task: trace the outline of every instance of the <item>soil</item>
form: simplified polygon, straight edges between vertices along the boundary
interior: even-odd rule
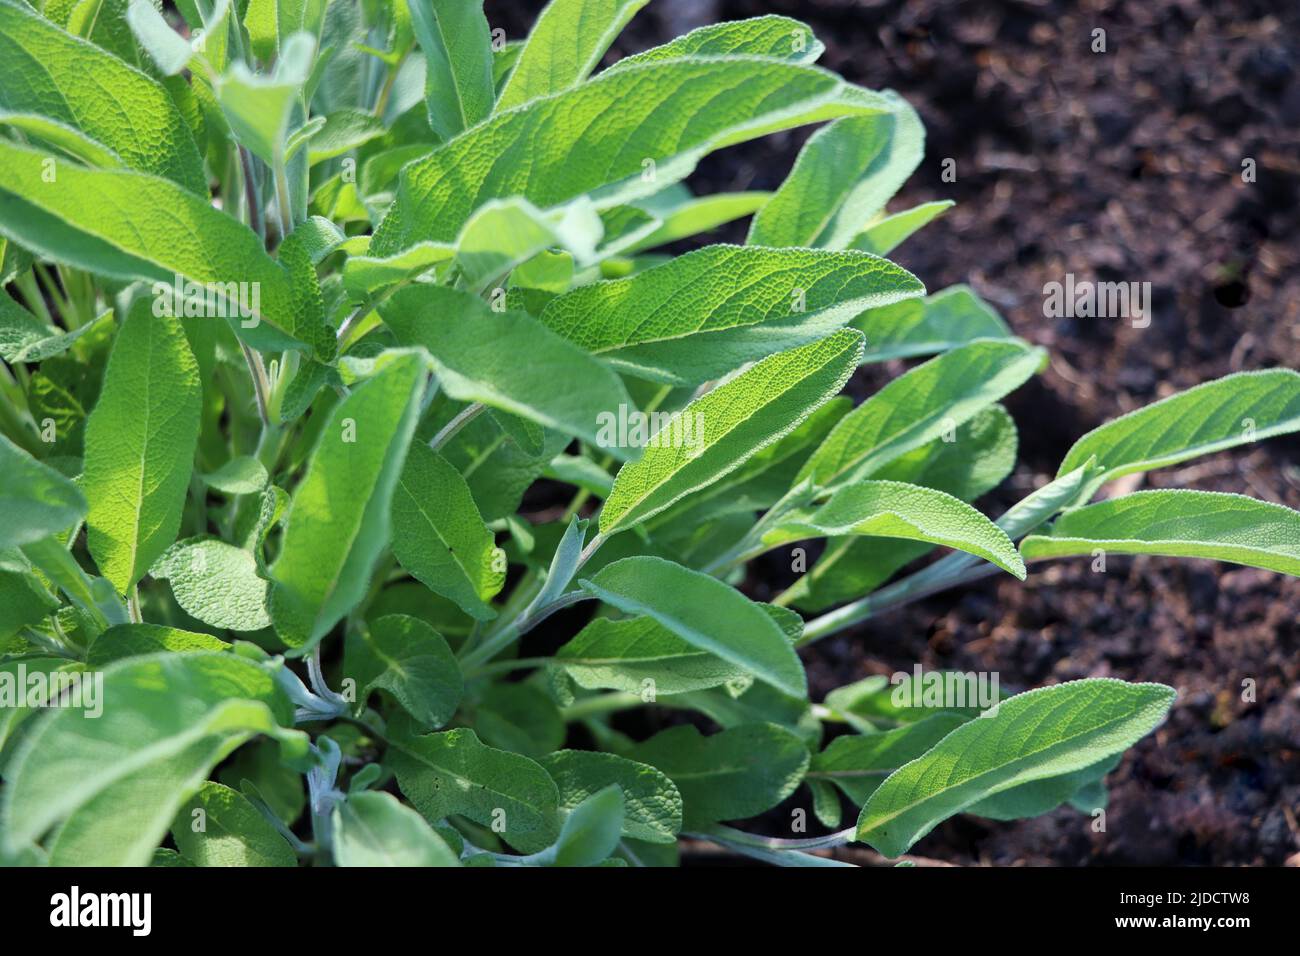
[[[936,290],[965,281],[997,308],[1018,334],[1052,352],[1051,367],[1006,402],[1020,428],[1020,464],[1011,478],[977,505],[993,515],[1050,478],[1073,439],[1108,419],[1199,382],[1244,369],[1300,365],[1300,125],[1300,4],[1159,0],[1150,3],[917,0],[898,2],[739,0],[679,3],[661,0],[634,18],[610,57],[641,50],[697,23],[777,12],[803,19],[828,47],[820,63],[867,87],[896,89],[918,109],[928,130],[927,157],[890,208],[950,197],[959,205],[891,255]],[[1032,820],[996,824],[963,816],[945,823],[916,845],[914,853],[965,865],[1300,864],[1300,579],[1210,562],[1112,556],[1099,574],[1083,558],[1037,565],[1026,583],[992,579],[900,609],[815,646],[805,655],[815,698],[833,687],[873,674],[923,668],[997,672],[1006,691],[1096,675],[1166,682],[1180,691],[1168,723],[1132,750],[1110,777],[1105,832],[1093,832],[1093,819],[1064,808]],[[1300,508],[1300,438],[1292,436],[1197,460],[1124,485],[1231,491]],[[1151,282],[1152,320],[1144,329],[1122,319],[1045,318],[1043,286],[1069,273],[1081,280]],[[697,192],[777,187],[807,134],[803,129],[730,149],[705,161],[691,182]],[[488,1],[489,20],[521,38],[540,4]],[[769,561],[753,567],[745,588],[761,599],[789,584],[789,568]],[[895,364],[860,370],[849,389],[861,399],[905,367]],[[743,240],[743,225],[692,243]],[[955,160],[956,182],[941,181],[943,159]],[[1093,52],[1097,29],[1105,30],[1105,52]]]

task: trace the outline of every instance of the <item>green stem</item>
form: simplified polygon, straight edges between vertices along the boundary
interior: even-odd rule
[[[644,705],[646,703],[639,695],[628,692],[612,692],[580,700],[562,709],[561,714],[566,723],[578,721],[594,716],[625,710]]]
[[[463,427],[487,410],[485,405],[476,402],[469,405],[454,416],[434,437],[429,443],[429,447],[436,451],[448,443]]]

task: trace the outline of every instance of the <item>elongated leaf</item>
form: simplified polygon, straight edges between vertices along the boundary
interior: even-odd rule
[[[386,367],[354,389],[348,397],[334,407],[323,427],[304,476],[294,493],[285,528],[280,556],[272,568],[271,617],[276,629],[293,654],[307,653],[366,593],[372,566],[389,539],[391,501],[416,423],[423,392],[424,360],[417,352],[389,353],[393,357]]]
[[[300,348],[311,338],[295,339],[296,322],[285,275],[251,230],[197,196],[156,177],[127,170],[90,169],[0,139],[0,232],[50,259],[116,279],[153,281],[155,295],[166,295],[180,276],[199,285],[218,317],[229,317],[239,334],[258,348]],[[57,187],[46,180],[52,170]]]
[[[810,136],[785,182],[753,219],[747,242],[754,245],[807,246],[841,249],[847,247],[917,167],[924,152],[924,130],[913,108],[902,102],[888,115],[844,118]]]
[[[495,94],[493,78],[493,61],[489,25],[483,13],[482,0],[415,0],[408,4],[414,32],[426,62],[426,101],[430,127],[441,138],[448,139],[481,121],[492,111]]]
[[[165,651],[178,654],[225,650],[230,647],[229,643],[208,635],[154,624],[128,623],[110,627],[97,636],[87,653],[86,661],[88,666],[99,668],[122,659]]]
[[[893,215],[885,216],[866,228],[854,238],[848,247],[878,255],[885,256],[916,232],[941,215],[955,204],[949,200],[924,203]]]
[[[642,63],[688,57],[751,55],[783,59],[799,63],[814,63],[825,49],[805,23],[783,16],[765,15],[746,19],[702,26],[669,42],[620,60],[608,69],[606,73]]]
[[[903,481],[942,491],[968,502],[995,488],[1010,474],[1015,464],[1018,441],[1014,422],[1002,406],[994,404],[957,428],[950,443],[938,438],[896,459],[877,471],[878,479]],[[808,611],[819,611],[839,602],[868,593],[906,565],[932,549],[923,543],[886,547],[869,537],[848,536],[831,540],[813,567],[784,593],[782,601]]]
[[[291,118],[311,70],[314,42],[309,36],[299,33],[289,38],[278,55],[273,72],[268,76],[253,73],[242,61],[234,63],[226,74],[215,80],[214,91],[223,113],[239,143],[273,167],[283,163]]]
[[[0,525],[0,549],[12,548],[67,531],[85,516],[87,506],[86,499],[78,487],[53,469],[35,460],[5,437],[0,434],[0,510],[6,517]]]
[[[296,855],[285,839],[245,796],[233,789],[208,780],[202,784],[197,793],[183,806],[171,831],[182,856],[193,865],[215,867],[293,867],[297,865]]]
[[[81,865],[145,865],[185,800],[199,788],[213,766],[255,733],[267,733],[293,745],[298,758],[305,754],[305,736],[280,729],[292,722],[292,708],[265,667],[227,653],[161,654],[120,661],[102,671],[102,714],[67,707],[42,716],[9,764],[0,812],[0,834],[14,846],[33,841],[62,820],[51,854],[52,861]]]
[[[865,312],[850,324],[866,334],[868,345],[863,358],[869,362],[939,353],[981,338],[1012,338],[1012,333],[1000,317],[968,287],[958,285],[945,289],[919,302],[912,300]]]
[[[1264,371],[1236,373],[1192,388],[1113,420],[1082,437],[1068,452],[1058,472],[1058,477],[1074,470],[1095,455],[1100,469],[1081,500],[1086,501],[1102,483],[1127,474],[1158,468],[1267,437],[1300,430],[1300,373],[1285,368]]]
[[[1090,791],[1096,786],[1104,794],[1103,779],[1122,759],[1118,755],[1071,773],[1029,782],[1000,792],[967,808],[966,813],[998,820],[1009,820],[1038,816],[1051,810],[1078,795],[1086,801],[1096,799]],[[1087,806],[1086,812],[1090,812],[1105,803],[1104,799]]]
[[[1300,576],[1300,512],[1272,503],[1233,494],[1182,490],[1139,491],[1063,513],[1044,534],[1029,535],[1020,548],[1027,559],[1102,552],[1208,558]]]
[[[807,778],[810,783],[820,780],[831,782],[860,807],[890,774],[907,763],[923,755],[952,731],[970,719],[963,715],[943,711],[906,726],[878,733],[850,734],[837,737],[820,753],[813,756]]]
[[[826,537],[852,534],[922,541],[954,548],[979,556],[1023,580],[1027,573],[1014,545],[1000,528],[971,506],[944,492],[900,482],[869,480],[843,486],[825,504],[808,514],[791,516],[763,535],[764,545],[772,546],[809,537]]]
[[[713,245],[627,278],[582,286],[549,302],[540,320],[555,331],[627,373],[675,384],[698,384],[775,352],[801,345],[833,331],[865,309],[921,295],[925,289],[913,275],[887,261],[858,253]]]
[[[582,587],[595,596],[625,613],[647,615],[687,642],[741,668],[786,693],[799,697],[807,695],[804,670],[788,639],[770,615],[730,586],[709,576],[656,557],[640,556],[619,560],[600,570],[591,580],[579,580]]]
[[[762,813],[788,797],[800,783],[810,760],[808,750],[798,736],[773,724],[757,723],[740,726],[705,738],[694,726],[684,725],[667,729],[633,748],[629,755],[632,759],[658,768],[673,781],[682,795],[685,827],[694,829],[724,820],[742,819]]]
[[[752,455],[779,440],[839,391],[858,362],[862,345],[860,333],[843,329],[819,341],[771,356],[728,380],[681,410],[681,421],[700,424],[694,443],[663,441],[647,446],[640,460],[622,467],[600,515],[600,531],[608,535],[639,523],[660,512],[687,495],[714,482],[743,465]]]
[[[980,341],[953,350],[900,376],[844,417],[802,468],[797,480],[810,478],[824,487],[834,487],[870,476],[891,461],[910,450],[942,436],[1022,384],[1040,368],[1046,357],[1042,350],[1017,341]]]
[[[23,363],[38,363],[64,352],[86,333],[97,331],[112,313],[107,311],[97,318],[69,331],[47,325],[0,290],[0,357],[12,365]]]
[[[87,520],[89,549],[101,572],[122,593],[126,593],[174,540],[179,528],[199,433],[202,394],[198,368],[178,320],[151,316],[148,302],[143,300],[132,309],[118,333],[108,364],[100,397],[87,421],[83,486],[89,505]]]
[[[519,195],[545,210],[592,191],[600,208],[626,203],[685,177],[706,152],[772,132],[841,115],[881,113],[895,109],[898,99],[850,86],[823,70],[759,58],[741,57],[724,60],[676,60],[631,67],[492,118],[403,169],[395,202],[374,236],[371,254],[384,257],[423,240],[450,242],[476,208],[491,199]],[[502,164],[499,159],[523,143],[529,143],[529,162]]]
[[[656,695],[669,695],[711,688],[742,678],[748,673],[748,669],[728,662],[679,636],[652,617],[646,616],[626,620],[594,619],[572,639],[556,651],[555,660],[580,687],[591,689],[611,689],[640,694],[652,689]]]
[[[712,230],[722,225],[752,214],[766,202],[771,194],[758,191],[723,193],[696,198],[683,188],[671,201],[658,202],[659,196],[653,196],[639,202],[638,207],[653,215],[661,223],[654,231],[636,241],[623,252],[629,255]]]
[[[396,774],[402,792],[429,822],[439,821],[449,814],[460,814],[484,826],[496,825],[498,834],[522,852],[536,852],[551,844],[558,835],[558,789],[544,769],[530,758],[485,746],[469,728],[416,737],[399,734],[393,737],[387,760]]]
[[[368,629],[349,632],[344,666],[345,674],[355,680],[359,691],[359,702],[363,702],[376,690],[384,690],[393,697],[422,729],[436,729],[446,724],[455,712],[462,694],[462,676],[455,658],[443,637],[423,620],[403,614],[391,614],[376,618]]]
[[[468,486],[455,467],[425,445],[417,443],[411,448],[393,496],[393,553],[402,566],[431,590],[456,602],[464,611],[479,620],[491,619],[496,614],[487,604],[501,590],[505,580],[504,562],[499,564],[493,535],[483,522]]]
[[[525,200],[513,198],[487,203],[470,218],[457,242],[456,260],[466,281],[472,289],[481,291],[492,281],[544,250],[554,247],[570,251],[582,262],[592,258],[603,229],[599,218],[588,203],[576,203],[548,216]]]
[[[256,631],[271,625],[267,610],[269,582],[259,576],[255,556],[249,551],[216,539],[208,538],[181,541],[169,548],[148,571],[153,578],[169,580],[175,600],[187,613],[211,627],[242,631]]]
[[[611,784],[588,797],[568,811],[555,846],[545,853],[539,862],[560,867],[582,867],[593,866],[610,857],[617,846],[623,829],[624,799],[621,788],[616,784]]]
[[[1091,679],[1031,691],[1005,700],[993,715],[973,720],[954,730],[929,752],[895,772],[875,792],[860,813],[857,837],[888,856],[899,856],[944,819],[983,799],[1021,784],[1079,770],[1122,752],[1161,723],[1175,697],[1174,689],[1158,684],[1131,684],[1109,679]]]
[[[675,785],[665,774],[651,766],[612,754],[562,749],[539,761],[558,785],[561,810],[571,810],[610,784],[621,788],[623,799],[622,836],[657,844],[674,844],[681,825],[682,799]]]
[[[0,110],[41,115],[76,129],[108,149],[130,168],[164,177],[193,194],[206,196],[207,188],[202,161],[189,128],[163,86],[102,49],[60,29],[24,5],[7,0],[0,0],[0,74],[6,78],[0,89]],[[104,108],[104,90],[112,90],[112,108]]]
[[[334,809],[334,852],[337,865],[344,867],[452,867],[460,865],[457,856],[440,836],[418,814],[386,792],[362,792],[351,795]]]
[[[380,309],[381,317],[402,343],[425,346],[433,357],[442,389],[452,398],[482,403],[591,441],[596,441],[600,413],[632,404],[616,375],[581,350],[546,329],[524,312],[497,313],[475,296],[446,287],[424,284],[399,290]]]
[[[557,93],[577,85],[589,75],[626,24],[648,0],[552,0],[538,18],[497,100],[496,111],[508,110],[535,99]]]

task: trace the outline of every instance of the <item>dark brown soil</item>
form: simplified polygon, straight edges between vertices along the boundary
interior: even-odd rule
[[[1072,440],[1107,419],[1173,392],[1234,370],[1300,365],[1300,77],[1300,5],[1182,0],[1135,3],[734,0],[675,4],[705,21],[779,12],[804,19],[828,47],[821,63],[866,86],[896,89],[918,108],[928,129],[927,158],[892,208],[948,197],[959,205],[893,254],[934,289],[966,281],[999,309],[1018,334],[1051,350],[1052,366],[1008,401],[1021,432],[1020,465],[1010,480],[979,504],[993,515],[1052,475]],[[920,602],[821,643],[807,656],[815,694],[870,674],[923,667],[996,672],[1009,691],[1092,675],[1163,682],[1180,690],[1169,722],[1134,749],[1112,775],[1106,832],[1093,833],[1091,819],[1066,809],[1017,823],[952,820],[916,845],[915,853],[966,864],[1300,864],[1300,579],[1208,562],[1110,557],[1107,573],[1093,573],[1084,559],[1039,565],[1026,583],[991,581]],[[1230,491],[1300,507],[1300,438],[1277,439],[1146,476],[1145,486]],[[1068,274],[1093,280],[1151,282],[1153,322],[1142,330],[1121,320],[1044,318],[1043,286]],[[739,147],[705,161],[693,182],[698,191],[776,187],[808,132],[797,131]],[[615,52],[633,52],[662,41],[675,5],[662,0],[636,17]],[[488,18],[519,38],[538,5],[488,1]],[[850,387],[860,398],[902,369],[897,367],[861,371]],[[777,568],[762,566],[748,582],[757,597],[788,583]],[[957,181],[939,179],[944,158],[956,160]],[[1096,28],[1106,30],[1106,53],[1091,52]],[[1243,182],[1244,159],[1254,159],[1256,182]],[[1242,699],[1246,681],[1254,683],[1254,701]]]

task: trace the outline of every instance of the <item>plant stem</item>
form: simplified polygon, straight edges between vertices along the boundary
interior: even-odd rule
[[[595,696],[578,701],[561,710],[561,715],[566,723],[582,720],[590,717],[640,706],[646,703],[639,695],[628,692],[613,692]]]
[[[435,451],[447,444],[465,425],[476,418],[486,410],[486,406],[477,402],[469,405],[449,421],[434,437],[429,443],[429,447]]]
[[[238,150],[242,174],[249,226],[265,242],[265,226],[260,205],[258,188],[251,156],[245,146],[240,146]]]
[[[264,430],[269,426],[268,402],[269,384],[264,366],[259,355],[251,350],[243,341],[239,340],[240,349],[248,366],[253,383],[259,417]]]

